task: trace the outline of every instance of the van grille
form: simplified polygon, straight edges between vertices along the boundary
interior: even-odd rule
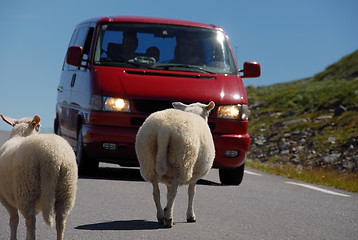
[[[133,100],[134,105],[135,109],[139,112],[150,114],[154,112],[164,110],[169,108],[173,108],[172,103],[171,101],[166,101],[146,100]],[[132,119],[131,117],[131,124],[135,126],[141,126],[145,119],[143,118],[137,118],[133,117]],[[217,125],[209,120],[208,124],[211,130],[214,130],[216,126]],[[191,104],[188,102],[183,102],[183,103],[187,104]]]
[[[173,108],[172,103],[173,102],[168,101],[164,101],[146,100],[133,100],[135,109],[139,112],[147,113],[151,113],[162,110],[170,108]]]

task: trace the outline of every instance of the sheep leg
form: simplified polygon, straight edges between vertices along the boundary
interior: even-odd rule
[[[17,238],[17,229],[19,221],[19,217],[17,209],[14,208],[12,213],[11,211],[10,214],[10,223],[11,235],[10,239],[12,240],[16,240]]]
[[[192,183],[190,183],[188,187],[188,201],[187,218],[187,222],[196,222],[196,218],[193,207],[193,202],[195,191],[196,182]]]
[[[35,240],[35,232],[36,216],[34,211],[30,211],[30,213],[24,214],[23,214],[25,218],[27,234],[26,232],[26,240]]]
[[[58,187],[56,190],[58,196],[56,197],[55,204],[56,223],[57,239],[57,240],[61,240],[64,238],[64,234],[66,225],[66,219],[71,209],[72,204],[71,203],[72,198],[71,193],[65,190],[66,188],[70,188],[70,186],[68,186],[62,185],[61,188]],[[63,178],[61,181],[61,185],[62,181],[66,180],[66,182],[70,182],[72,180],[70,179]]]
[[[174,202],[177,192],[178,185],[177,182],[177,177],[175,176],[171,185],[169,186],[167,186],[168,191],[167,194],[167,205],[165,209],[164,210],[165,219],[163,220],[165,221],[164,224],[165,227],[169,228],[173,226],[173,210]]]
[[[160,191],[158,183],[158,181],[155,181],[152,183],[153,187],[153,196],[157,211],[157,218],[160,225],[163,225],[164,223],[164,215],[163,210],[161,205],[160,196]]]
[[[10,217],[9,224],[11,232],[10,239],[11,240],[16,240],[17,238],[17,229],[19,221],[19,219],[18,210],[10,205],[9,203],[2,199],[0,199],[2,204],[3,204],[9,213]]]
[[[63,240],[65,228],[66,222],[66,214],[60,213],[56,213],[56,226],[57,236],[57,240]]]

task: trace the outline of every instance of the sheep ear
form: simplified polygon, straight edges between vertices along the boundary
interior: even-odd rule
[[[40,117],[36,115],[35,115],[33,119],[30,123],[30,125],[33,129],[34,128],[39,125],[40,119]]]
[[[180,102],[174,102],[173,101],[172,106],[176,109],[184,111],[185,110],[187,106],[184,104]]]
[[[1,113],[1,118],[7,123],[12,126],[14,126],[16,124],[16,120],[9,117],[3,116]]]
[[[210,103],[205,107],[205,110],[209,112],[210,111],[215,107],[215,103],[212,101],[208,102]]]

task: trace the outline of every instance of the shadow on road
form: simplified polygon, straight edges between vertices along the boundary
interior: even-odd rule
[[[129,181],[144,181],[140,174],[139,168],[133,168],[113,167],[100,167],[97,173],[95,174],[90,176],[86,175],[87,176],[81,175],[80,178],[83,179],[99,179],[108,180]]]
[[[90,224],[82,225],[75,227],[75,229],[82,230],[153,230],[162,228],[158,223],[158,222],[147,221],[143,220],[124,220],[120,221],[115,221],[99,223]]]
[[[134,168],[114,167],[110,167],[104,166],[106,167],[100,167],[97,173],[97,174],[90,176],[80,176],[81,179],[97,179],[108,180],[127,181],[134,181],[144,182],[144,180],[141,176],[139,168]],[[200,179],[197,183],[198,185],[215,186],[222,186],[222,184],[211,181],[210,180]]]

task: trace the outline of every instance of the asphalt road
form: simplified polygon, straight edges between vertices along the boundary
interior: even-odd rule
[[[259,172],[248,168],[241,186],[224,186],[218,183],[218,170],[214,169],[198,183],[194,205],[197,218],[197,223],[186,223],[187,187],[179,188],[174,208],[174,227],[170,229],[163,229],[156,223],[156,213],[152,195],[152,186],[141,179],[138,168],[120,168],[115,165],[101,164],[99,175],[91,178],[79,178],[78,183],[78,190],[76,204],[68,218],[65,239],[81,239],[85,240],[104,239],[153,239],[157,240],[180,239],[219,239],[317,239],[357,239],[358,233],[358,195],[330,188],[313,185]],[[37,218],[37,239],[55,239],[57,230],[46,225],[39,214]],[[4,207],[0,205],[0,239],[9,239],[8,213]],[[21,215],[18,232],[18,239],[25,239],[25,223]],[[165,201],[166,189],[162,184],[162,202]]]

